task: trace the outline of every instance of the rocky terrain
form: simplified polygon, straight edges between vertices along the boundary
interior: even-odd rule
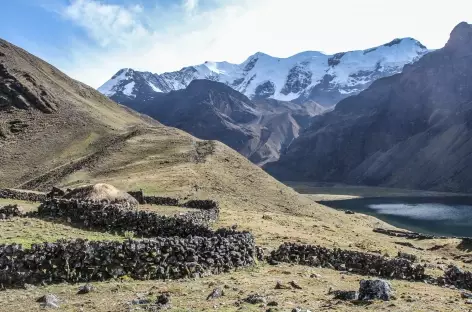
[[[406,67],[402,73],[376,81],[366,90],[339,103],[334,111],[315,118],[311,126],[299,136],[276,164],[269,164],[266,169],[280,179],[293,180],[310,180],[336,182],[340,181],[349,184],[377,185],[417,189],[468,192],[472,190],[470,166],[472,162],[470,136],[470,112],[472,108],[472,25],[461,23],[455,27],[445,47],[426,55],[417,62]]]
[[[429,50],[419,42],[411,38],[405,38],[394,40],[383,45],[365,50],[344,52],[328,55],[314,51],[306,51],[287,58],[278,58],[259,52],[251,56],[241,64],[233,64],[226,62],[207,62],[203,64],[183,68],[178,71],[160,74],[138,71],[128,68],[122,69],[97,90],[110,97],[119,96],[132,99],[155,93],[165,93],[186,88],[194,80],[203,79],[221,82],[242,93],[251,99],[274,99],[282,101],[294,101],[298,103],[304,103],[311,100],[326,106],[332,106],[342,99],[358,93],[366,88],[377,79],[401,72],[404,65],[416,61]]]
[[[261,165],[278,159],[281,151],[288,146],[309,123],[310,118],[323,112],[324,108],[314,102],[309,102],[302,104],[263,99],[252,101],[244,95],[221,83],[208,80],[193,80],[186,89],[164,93],[157,93],[153,92],[138,94],[134,97],[127,97],[120,93],[111,96],[112,99],[137,111],[153,118],[166,125],[179,128],[201,139],[217,140],[236,150],[255,163]]]

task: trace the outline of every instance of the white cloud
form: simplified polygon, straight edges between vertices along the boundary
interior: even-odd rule
[[[187,12],[188,13],[193,13],[196,9],[198,5],[199,1],[200,0],[184,0],[184,8]]]
[[[451,0],[447,1],[411,0],[382,1],[374,0],[339,0],[334,3],[325,0],[182,0],[176,5],[168,7],[157,6],[153,9],[131,6],[112,5],[96,0],[75,0],[64,11],[64,16],[83,28],[98,45],[79,43],[73,45],[67,62],[60,67],[75,78],[97,87],[106,81],[120,68],[127,67],[155,72],[177,70],[184,66],[201,63],[207,60],[219,61],[223,60],[239,63],[255,52],[260,51],[279,57],[286,57],[305,50],[319,50],[330,53],[356,49],[364,49],[385,43],[397,37],[414,37],[430,48],[438,48],[444,45],[453,27],[462,20],[472,22],[469,13],[472,8],[471,0]]]
[[[128,8],[123,7],[116,5],[110,5],[91,0],[75,0],[64,10],[63,15],[85,29],[90,37],[98,42],[102,46],[107,46],[114,43],[126,44],[130,41],[139,40],[148,36],[148,32],[139,20],[139,14],[143,12],[143,8],[139,5],[134,5]]]

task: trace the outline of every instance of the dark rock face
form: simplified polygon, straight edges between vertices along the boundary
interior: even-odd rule
[[[359,296],[359,300],[373,300],[378,299],[388,301],[392,298],[393,292],[392,286],[387,282],[383,280],[360,280]]]
[[[332,250],[324,247],[311,245],[300,245],[292,243],[285,243],[271,253],[269,261],[295,263],[303,265],[326,267],[344,271],[347,270],[358,274],[367,275],[372,275],[398,279],[419,280],[423,280],[426,276],[424,267],[420,265],[415,265],[409,260],[399,258],[391,259],[378,255],[353,251],[337,249]]]
[[[273,82],[269,81],[268,81],[261,84],[256,87],[255,92],[254,99],[266,99],[274,95],[275,91],[275,86]]]
[[[36,109],[44,113],[52,113],[56,110],[56,106],[53,101],[54,101],[41,85],[40,87],[35,79],[30,75],[24,74],[21,80],[11,75],[5,65],[0,62],[0,112],[15,109],[21,109],[25,110],[32,109]]]
[[[415,63],[406,66],[401,74],[377,80],[365,91],[341,101],[332,112],[314,118],[312,124],[290,146],[277,163],[266,165],[267,171],[282,180],[304,180],[423,189],[468,192],[472,190],[472,143],[469,139],[472,134],[471,120],[472,114],[472,26],[462,22],[454,30],[449,41],[444,48],[427,54]]]
[[[112,99],[141,113],[147,114],[166,125],[176,127],[205,140],[218,140],[236,150],[257,164],[261,164],[278,159],[281,150],[290,144],[298,135],[300,129],[307,126],[310,118],[322,112],[323,108],[313,102],[298,104],[265,99],[274,93],[274,84],[269,81],[259,86],[257,90],[258,95],[257,100],[253,101],[225,84],[208,80],[193,80],[186,89],[175,91],[169,93],[143,92],[136,91],[134,96],[125,96],[121,93],[113,94]]]

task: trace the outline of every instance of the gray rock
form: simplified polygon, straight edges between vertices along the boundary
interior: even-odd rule
[[[91,292],[94,291],[94,286],[91,285],[91,284],[87,284],[85,285],[80,287],[77,293],[78,294],[86,294]]]
[[[291,281],[290,284],[293,288],[298,289],[302,289],[302,287],[295,281]]]
[[[391,284],[383,280],[360,280],[359,296],[359,300],[371,300],[380,299],[386,301],[390,300],[393,295],[393,290]]]
[[[250,294],[246,299],[245,297],[244,301],[251,304],[265,304],[267,301],[266,297],[256,293],[257,294]]]
[[[220,288],[218,287],[214,289],[213,290],[207,297],[207,300],[216,299],[222,297],[224,295],[224,291]]]
[[[58,299],[56,295],[51,294],[47,294],[37,299],[36,301],[39,302],[41,307],[44,308],[59,308],[59,304],[60,300]]]

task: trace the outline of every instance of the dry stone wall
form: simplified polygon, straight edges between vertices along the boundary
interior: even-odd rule
[[[133,231],[137,236],[144,237],[156,237],[161,236],[165,237],[174,236],[185,237],[189,235],[208,237],[213,236],[214,232],[207,227],[209,223],[217,220],[219,212],[217,204],[214,209],[197,211],[174,217],[163,216],[150,211],[134,211],[126,210],[119,204],[106,204],[102,203],[60,199],[51,199],[43,202],[38,209],[37,214],[41,217],[64,218],[68,219],[73,223],[89,228],[103,230],[113,232],[120,232]]]
[[[211,201],[188,201],[188,207],[203,208],[182,216],[166,217],[153,212],[125,210],[121,205],[60,199],[48,199],[43,202],[36,212],[27,215],[44,218],[67,219],[71,222],[94,229],[119,232],[132,231],[138,236],[151,239],[129,240],[123,242],[75,240],[51,243],[35,244],[29,249],[23,249],[21,245],[0,245],[0,283],[5,287],[14,287],[28,284],[70,282],[82,282],[107,279],[126,275],[136,279],[172,279],[222,273],[235,268],[253,265],[258,254],[252,234],[248,232],[240,232],[230,229],[211,230],[207,224],[218,219],[219,212],[218,204]]]
[[[345,270],[364,275],[371,275],[391,278],[413,280],[422,280],[426,278],[425,271],[425,267],[421,265],[414,265],[410,260],[399,258],[391,259],[378,255],[347,250],[337,249],[329,249],[321,246],[311,245],[304,245],[292,243],[285,243],[276,250],[272,251],[269,259],[272,263],[277,262],[285,262],[313,266],[318,266],[332,268],[338,270]]]
[[[45,200],[46,198],[46,194],[37,193],[18,190],[10,189],[0,189],[0,198],[7,199],[22,200],[27,201],[40,202]]]
[[[255,250],[253,236],[249,233],[234,233],[230,235],[217,235],[210,237],[198,237],[192,236],[185,238],[173,237],[144,240],[129,240],[122,242],[76,240],[51,243],[36,244],[29,249],[24,249],[19,245],[0,245],[0,283],[5,287],[21,286],[27,284],[99,281],[124,276],[128,276],[137,279],[165,279],[190,278],[225,272],[238,267],[248,266],[254,264]]]
[[[450,266],[446,271],[442,280],[440,280],[440,284],[454,285],[456,287],[462,289],[472,290],[472,272],[466,271],[463,270],[455,266]]]

